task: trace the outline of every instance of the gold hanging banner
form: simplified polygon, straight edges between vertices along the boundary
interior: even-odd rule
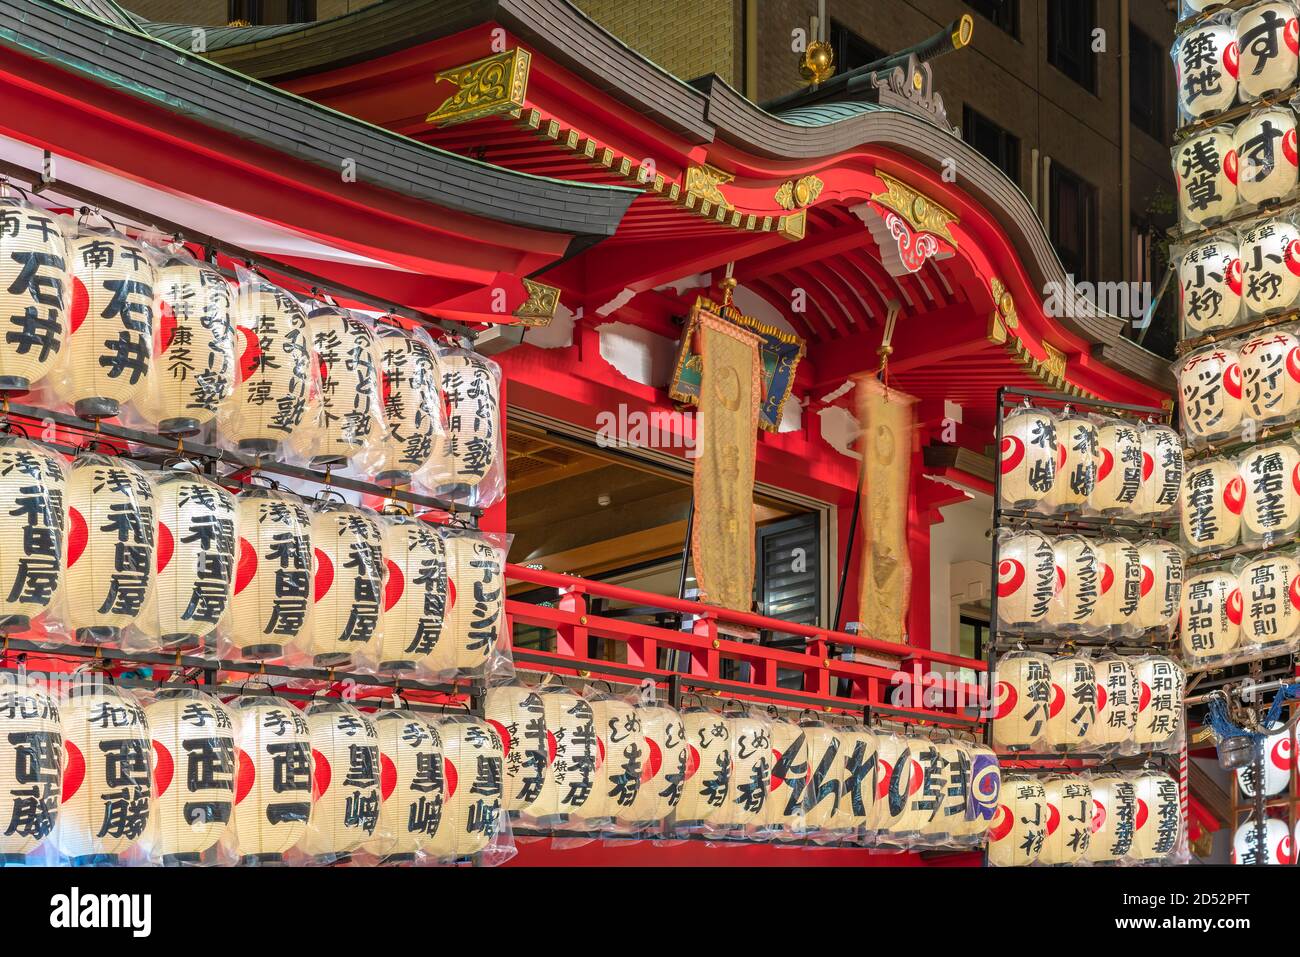
[[[913,407],[917,399],[893,389],[888,389],[874,377],[863,377],[858,383],[860,421],[863,427],[862,453],[865,457],[864,478],[860,492],[863,541],[859,617],[859,635],[903,644],[906,637],[906,619],[910,601],[911,571],[907,534],[908,499],[912,453]]]
[[[755,528],[753,494],[759,404],[762,397],[759,337],[697,304],[691,319],[699,337],[698,347],[702,362],[694,484],[695,510],[691,547],[700,600],[747,613],[752,609]]]

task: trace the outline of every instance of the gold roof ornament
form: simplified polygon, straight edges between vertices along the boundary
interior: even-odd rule
[[[524,103],[532,54],[519,46],[510,50],[460,66],[438,72],[435,78],[438,82],[449,81],[459,88],[426,118],[426,122],[435,126],[446,126],[495,115],[519,116]]]
[[[549,326],[559,305],[560,297],[560,289],[523,277],[522,282],[530,297],[512,313],[519,321],[521,325],[528,327],[544,327]]]
[[[800,75],[811,84],[821,84],[834,75],[835,71],[833,47],[827,42],[822,40],[815,40],[807,45],[799,64]]]
[[[946,240],[955,248],[957,244],[949,225],[960,222],[958,216],[911,187],[877,169],[874,174],[885,184],[885,190],[871,195],[875,201],[901,215],[915,230],[935,234]]]
[[[819,177],[809,174],[798,179],[784,182],[776,191],[775,200],[783,209],[792,210],[798,207],[805,207],[815,202],[824,187],[824,183]]]

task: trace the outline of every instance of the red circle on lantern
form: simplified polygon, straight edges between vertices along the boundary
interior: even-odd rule
[[[314,552],[317,562],[317,568],[314,583],[314,602],[320,602],[329,591],[334,579],[333,563],[321,548],[315,548]]]
[[[249,541],[241,536],[239,540],[239,557],[237,562],[234,594],[238,595],[246,588],[251,581],[256,571],[258,560],[256,551]]]
[[[70,308],[70,334],[76,333],[88,315],[89,305],[89,298],[87,289],[82,279],[74,276],[72,282],[72,296]]]
[[[397,781],[397,773],[395,764],[387,754],[380,753],[380,781],[381,797],[383,801],[387,801],[395,789]]]
[[[1014,470],[1024,458],[1025,450],[1023,441],[1014,436],[1007,436],[1002,439],[1001,450],[1001,470],[1003,474],[1007,474]]]
[[[999,565],[999,574],[998,595],[1003,598],[1008,597],[1016,593],[1024,582],[1026,577],[1025,569],[1021,563],[1013,559],[1003,559]]]
[[[74,797],[84,780],[86,771],[84,757],[81,751],[75,743],[65,739],[66,765],[64,769],[62,786],[61,803],[65,803]]]
[[[156,551],[156,566],[159,573],[163,572],[171,560],[174,550],[174,538],[172,532],[166,524],[159,520],[158,527],[158,535]]]
[[[237,756],[237,766],[235,784],[235,803],[240,804],[251,790],[255,781],[256,775],[255,765],[251,758],[243,749],[239,749]]]
[[[88,534],[87,523],[77,508],[69,506],[69,526],[67,542],[67,563],[69,568],[74,566],[83,553],[88,542]]]
[[[155,740],[152,743],[154,751],[154,782],[156,797],[162,797],[168,789],[174,777],[174,760],[169,750],[161,743]]]
[[[398,565],[391,559],[385,559],[388,574],[384,594],[385,598],[384,611],[390,610],[401,598],[405,587],[405,579]]]
[[[311,752],[313,761],[312,794],[313,802],[318,801],[328,790],[332,776],[332,770],[330,764],[323,754],[313,748]]]

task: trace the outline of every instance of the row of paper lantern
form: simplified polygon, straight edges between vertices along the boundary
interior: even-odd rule
[[[505,747],[505,807],[520,824],[560,833],[660,833],[699,834],[720,840],[811,840],[818,843],[971,844],[979,842],[990,820],[1000,778],[996,757],[985,747],[957,740],[936,740],[806,716],[797,723],[732,702],[721,712],[700,705],[679,710],[608,692],[582,694],[555,680],[537,686],[515,683],[489,689],[484,710]]]
[[[320,667],[370,667],[389,673],[417,672],[428,675],[481,674],[498,652],[503,624],[505,537],[471,530],[441,527],[405,514],[380,514],[324,498],[306,502],[289,492],[255,486],[235,495],[195,471],[171,467],[149,474],[126,459],[83,452],[67,465],[59,454],[24,438],[0,437],[0,499],[15,506],[0,513],[0,629],[17,633],[35,625],[44,638],[151,651],[193,649],[214,635],[223,654],[248,659],[287,658]]]
[[[1235,457],[1223,457],[1189,463],[1182,491],[1181,520],[1183,542],[1190,554],[1214,552],[1240,544],[1264,546],[1275,545],[1293,538],[1300,524],[1300,451],[1289,442],[1257,446]]]
[[[1185,827],[1177,781],[1166,774],[1150,770],[1129,774],[1111,773],[1060,775],[1043,779],[1027,775],[1008,775],[1002,783],[1002,799],[989,832],[988,861],[994,866],[1174,863],[1182,847]]]
[[[1059,414],[1027,405],[1009,412],[1003,423],[1000,451],[1000,504],[1004,508],[1056,513],[1075,513],[1140,518],[1165,514],[1177,504],[1177,493],[1182,477],[1183,455],[1176,431],[1165,425],[1089,415],[1066,408]]]
[[[999,752],[1109,752],[1132,753],[1143,750],[1166,750],[1177,746],[1183,729],[1184,674],[1178,664],[1164,656],[1134,656],[1069,654],[1053,657],[1039,651],[1017,650],[1000,657],[995,674],[992,707],[992,743]]]
[[[1192,338],[1294,310],[1300,302],[1300,232],[1294,216],[1275,216],[1238,229],[1223,228],[1205,239],[1172,251],[1178,268],[1180,313],[1183,337]]]
[[[1295,850],[1300,833],[1300,820],[1293,831],[1288,828],[1286,821],[1273,817],[1266,817],[1264,824],[1262,843],[1254,818],[1248,818],[1238,826],[1234,833],[1230,859],[1232,864],[1250,866],[1261,864],[1268,865],[1293,865],[1296,861]]]
[[[1197,571],[1188,575],[1180,610],[1180,643],[1184,660],[1201,664],[1252,657],[1261,652],[1272,651],[1281,654],[1300,645],[1300,565],[1294,554],[1270,553],[1257,558]]]
[[[1190,445],[1197,446],[1242,436],[1250,439],[1256,429],[1300,420],[1300,340],[1292,327],[1265,330],[1243,339],[1217,343],[1196,350],[1175,363],[1174,372],[1178,382],[1180,415],[1184,437]]]
[[[1049,536],[1034,529],[1001,530],[998,545],[997,624],[999,633],[1025,635],[1138,637],[1153,632],[1168,634],[1174,629],[1186,566],[1183,551],[1178,545],[1154,538],[1136,544],[1117,537],[1091,539],[1078,535]]]
[[[1240,103],[1248,103],[1295,86],[1300,62],[1300,22],[1296,5],[1288,0],[1269,0],[1235,12],[1224,12],[1199,21],[1175,40],[1171,54],[1175,65],[1179,120],[1183,124],[1211,117]],[[1182,0],[1183,16],[1191,16],[1220,4],[1222,0]]]
[[[369,862],[404,863],[465,858],[510,838],[502,807],[502,749],[493,727],[469,715],[450,715],[428,722],[404,709],[365,714],[337,700],[316,700],[301,711],[284,698],[247,694],[227,703],[192,688],[164,688],[142,695],[108,685],[75,685],[61,703],[31,681],[0,683],[0,800],[8,827],[0,833],[0,862],[62,864],[148,863],[169,865]]]
[[[387,486],[419,482],[489,506],[501,494],[500,371],[494,362],[462,348],[435,346],[424,329],[392,316],[376,322],[349,310],[315,302],[310,313],[291,293],[244,269],[236,289],[213,267],[191,257],[182,246],[150,247],[113,230],[89,228],[17,200],[0,198],[0,313],[18,328],[0,343],[0,392],[25,392],[39,385],[46,396],[87,418],[115,417],[128,405],[141,424],[168,434],[191,434],[212,423],[217,441],[242,452],[320,465],[348,462]]]

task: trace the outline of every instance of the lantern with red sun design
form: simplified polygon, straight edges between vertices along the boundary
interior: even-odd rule
[[[597,736],[596,783],[583,808],[582,816],[586,827],[595,830],[616,818],[632,821],[636,820],[634,806],[640,793],[651,757],[661,766],[662,752],[652,750],[642,730],[640,713],[634,695],[621,696],[611,691],[601,692],[588,690],[584,695],[592,710],[594,728]]]
[[[1192,338],[1220,328],[1232,327],[1239,321],[1242,299],[1242,267],[1241,253],[1234,234],[1224,232],[1192,247],[1179,259],[1180,310],[1185,338]]]
[[[1000,491],[1002,507],[1012,509],[1036,509],[1052,491],[1060,461],[1056,418],[1048,411],[1025,406],[1010,413],[1004,421],[1000,452]]]
[[[306,833],[312,809],[313,789],[313,764],[311,735],[306,717],[286,699],[266,695],[243,695],[228,704],[236,726],[236,763],[233,850],[242,865],[282,863],[285,853],[297,846]]]
[[[682,797],[676,810],[675,824],[677,830],[688,833],[704,831],[729,801],[732,779],[732,760],[729,721],[720,714],[700,703],[682,711],[683,725],[687,740],[687,776]]]
[[[1000,538],[998,548],[998,590],[997,613],[999,629],[1031,634],[1047,626],[1049,614],[1057,598],[1059,587],[1055,550],[1052,540],[1033,529],[1005,534]]]
[[[1183,727],[1184,674],[1179,665],[1170,659],[1162,656],[1142,656],[1134,662],[1138,699],[1138,715],[1133,740],[1140,748],[1158,748],[1175,742]]]
[[[1170,775],[1154,772],[1144,772],[1130,778],[1134,784],[1137,804],[1135,816],[1135,838],[1131,854],[1135,860],[1149,862],[1167,859],[1176,852],[1182,842],[1185,823],[1182,817],[1178,784]]]
[[[688,752],[681,715],[674,709],[660,705],[643,705],[636,708],[646,751],[638,794],[629,809],[617,812],[618,818],[637,829],[655,828],[675,810],[682,795],[688,764]]]
[[[838,810],[839,802],[843,800],[841,772],[845,757],[846,736],[842,730],[810,715],[801,720],[801,727],[805,735],[809,775],[804,804],[804,831],[818,839],[826,839]],[[962,811],[964,812],[965,794],[963,789],[962,798]]]
[[[908,760],[911,765],[905,811],[892,830],[893,837],[914,844],[928,843],[928,832],[939,830],[936,823],[948,784],[948,761],[935,740],[921,734],[913,734],[908,736]]]
[[[1144,632],[1157,629],[1165,636],[1171,632],[1176,622],[1185,574],[1185,557],[1182,549],[1175,544],[1158,539],[1150,539],[1139,544],[1138,549],[1141,565],[1140,597],[1137,613],[1137,625]]]
[[[1099,425],[1097,433],[1100,458],[1095,486],[1089,500],[1090,507],[1104,515],[1121,515],[1135,510],[1143,475],[1142,434],[1137,424],[1129,421],[1108,418]]]
[[[1051,603],[1045,623],[1053,633],[1065,635],[1089,633],[1096,630],[1093,620],[1099,597],[1101,571],[1096,553],[1089,539],[1076,535],[1054,537],[1055,567],[1058,589],[1055,600]]]
[[[728,723],[731,752],[731,785],[726,804],[713,820],[717,823],[735,831],[763,824],[774,773],[775,756],[772,741],[772,730],[768,721],[738,701],[728,701],[722,709]],[[729,714],[727,707],[734,708]]]
[[[1096,748],[1112,748],[1128,744],[1134,736],[1138,715],[1139,697],[1136,673],[1132,662],[1123,656],[1109,655],[1094,660],[1097,681],[1096,702],[1096,716],[1090,736],[1091,742]]]
[[[0,511],[0,538],[6,545],[0,549],[0,633],[22,632],[54,607],[66,577],[67,505],[67,468],[62,458],[44,446],[13,435],[0,435],[0,500],[8,505]]]
[[[1137,807],[1136,791],[1132,781],[1121,775],[1104,775],[1091,778],[1089,782],[1092,800],[1091,833],[1083,859],[1093,863],[1114,863],[1128,856],[1133,846]]]
[[[381,809],[377,837],[366,845],[366,849],[387,864],[410,863],[429,850],[443,820],[445,779],[441,736],[437,729],[407,710],[384,710],[372,715],[379,748]]]
[[[502,743],[504,763],[504,807],[513,816],[531,814],[547,780],[550,763],[550,736],[542,696],[533,688],[519,681],[490,688],[485,697],[485,715],[488,722],[495,729]],[[592,800],[601,793],[598,788]]]
[[[994,679],[992,741],[998,751],[1032,751],[1045,742],[1051,698],[1051,660],[1047,655],[1029,651],[1013,651],[999,658]]]
[[[1096,718],[1097,700],[1097,678],[1093,662],[1084,655],[1072,655],[1053,659],[1050,666],[1051,689],[1048,707],[1047,742],[1050,748],[1057,751],[1086,750],[1091,741],[1090,736]]]
[[[1262,426],[1294,420],[1300,407],[1300,340],[1289,331],[1271,330],[1248,339],[1239,348],[1244,406],[1244,415]]]
[[[1081,860],[1089,848],[1093,821],[1093,797],[1090,782],[1083,777],[1059,776],[1048,778],[1044,783],[1046,810],[1046,833],[1038,863],[1050,865],[1070,865]]]
[[[1293,445],[1259,446],[1243,455],[1239,464],[1239,473],[1245,484],[1245,500],[1242,516],[1241,538],[1244,543],[1271,545],[1294,538],[1300,523],[1300,454]]]
[[[443,623],[447,602],[448,582],[445,540],[437,527],[399,511],[386,510],[382,518],[386,572],[384,587],[383,635],[378,670],[385,672],[410,671],[431,660],[443,638]]]
[[[599,742],[591,704],[576,692],[549,676],[535,689],[543,704],[549,762],[546,778],[530,812],[538,819],[539,826],[563,827],[573,818],[582,816],[598,782]]]
[[[1288,789],[1292,769],[1295,763],[1295,731],[1279,722],[1269,726],[1271,733],[1262,740],[1263,774],[1261,779],[1253,762],[1237,769],[1235,773],[1236,783],[1245,798],[1254,798],[1259,792],[1258,785],[1262,782],[1262,793],[1267,797],[1273,797],[1281,794]]]
[[[1234,105],[1237,93],[1238,50],[1235,33],[1229,21],[1213,20],[1186,32],[1175,41],[1172,52],[1176,72],[1180,123],[1187,123],[1224,110]]]
[[[1244,406],[1242,398],[1242,376],[1238,352],[1226,346],[1213,345],[1189,355],[1177,368],[1181,419],[1184,434],[1191,443],[1203,443],[1225,438],[1235,433],[1241,422]]]
[[[1241,102],[1248,102],[1291,87],[1297,80],[1297,53],[1300,49],[1300,27],[1294,5],[1285,0],[1257,4],[1236,15],[1234,22],[1239,50],[1238,95]]]
[[[1100,629],[1109,629],[1110,633],[1117,636],[1131,635],[1139,631],[1138,611],[1141,597],[1142,573],[1141,553],[1136,545],[1122,538],[1107,538],[1094,541],[1093,546],[1097,556],[1100,581],[1098,602],[1092,622]]]
[[[1254,225],[1241,236],[1240,247],[1242,267],[1243,301],[1250,316],[1270,315],[1292,309],[1300,295],[1300,229],[1289,219],[1278,217]]]
[[[1219,660],[1233,652],[1240,642],[1244,603],[1236,575],[1227,567],[1192,575],[1187,580],[1180,608],[1181,633],[1180,638],[1183,652],[1188,660],[1203,662]]]
[[[249,486],[236,497],[236,521],[240,535],[231,615],[222,635],[232,654],[245,659],[279,658],[287,647],[300,647],[307,639],[312,603],[312,576],[313,554],[310,513],[300,498],[278,489]]]
[[[1184,452],[1177,432],[1168,426],[1157,424],[1147,424],[1142,431],[1142,470],[1141,485],[1132,509],[1135,514],[1142,517],[1165,514],[1178,504],[1185,467]]]
[[[336,666],[350,664],[356,655],[371,659],[382,642],[383,587],[384,565],[383,534],[374,514],[339,501],[318,497],[311,504],[311,538],[315,557],[314,604],[309,620],[309,650],[315,666]]]
[[[1173,167],[1178,185],[1178,208],[1180,221],[1184,229],[1212,226],[1231,216],[1238,206],[1238,161],[1234,146],[1232,126],[1219,126],[1204,131],[1187,139],[1173,149]]]
[[[1255,111],[1238,123],[1234,135],[1234,149],[1237,154],[1239,167],[1238,187],[1240,200],[1244,203],[1259,205],[1274,204],[1295,194],[1297,182],[1297,139],[1295,114],[1290,108],[1274,107]]]
[[[1260,829],[1253,817],[1245,820],[1234,833],[1230,861],[1235,865],[1253,866],[1258,865],[1288,865],[1294,863],[1294,853],[1291,834],[1285,822],[1276,818],[1266,818],[1262,829],[1263,841],[1261,846]]]
[[[1242,642],[1249,645],[1277,645],[1294,643],[1297,629],[1300,625],[1300,564],[1293,558],[1280,555],[1268,555],[1248,563],[1237,576],[1243,602]]]
[[[1188,468],[1183,484],[1180,507],[1183,539],[1189,550],[1195,552],[1213,551],[1236,544],[1240,533],[1242,513],[1246,497],[1246,484],[1233,460],[1212,460]]]
[[[65,765],[63,732],[58,705],[52,696],[22,673],[4,674],[0,681],[0,796],[0,819],[6,823],[0,833],[0,865],[25,863],[29,854],[41,847],[55,827],[60,811]]]
[[[1049,820],[1049,813],[1044,785],[1037,779],[1023,775],[1011,775],[1002,781],[998,803],[988,829],[988,861],[991,866],[1027,866],[1037,861],[1045,845]]]
[[[360,316],[338,307],[320,304],[307,315],[307,335],[311,360],[319,381],[319,399],[309,411],[310,421],[294,431],[290,440],[294,450],[317,467],[346,461],[382,440],[384,425],[379,392],[377,339],[371,326]]]
[[[769,726],[771,738],[772,764],[771,780],[765,811],[766,830],[774,837],[792,838],[803,832],[803,807],[809,776],[809,769],[806,734],[799,725],[784,718],[774,707],[769,709]]]
[[[503,761],[502,744],[493,728],[482,720],[466,715],[454,715],[438,720],[435,725],[442,739],[445,778],[444,789],[443,821],[432,841],[431,854],[438,859],[465,859],[484,850],[510,833],[502,801]]]
[[[1052,488],[1045,501],[1055,512],[1079,512],[1086,504],[1095,486],[1100,459],[1096,422],[1092,418],[1075,413],[1067,406],[1057,419],[1056,426],[1058,446],[1058,466]]]
[[[61,357],[69,331],[69,308],[72,297],[68,247],[56,216],[15,197],[0,194],[0,313],[13,325],[0,340],[0,393],[26,392],[52,371]]]
[[[318,863],[331,863],[349,860],[352,853],[377,837],[381,809],[379,740],[372,720],[348,704],[338,701],[316,700],[307,707],[307,715],[313,760],[312,787],[313,806],[307,831],[297,848]]]
[[[905,830],[909,825],[908,816],[913,796],[923,783],[911,748],[917,740],[902,734],[883,734],[877,736],[877,751],[876,798],[869,821],[869,829],[877,833],[881,841],[887,843],[900,843]]]

